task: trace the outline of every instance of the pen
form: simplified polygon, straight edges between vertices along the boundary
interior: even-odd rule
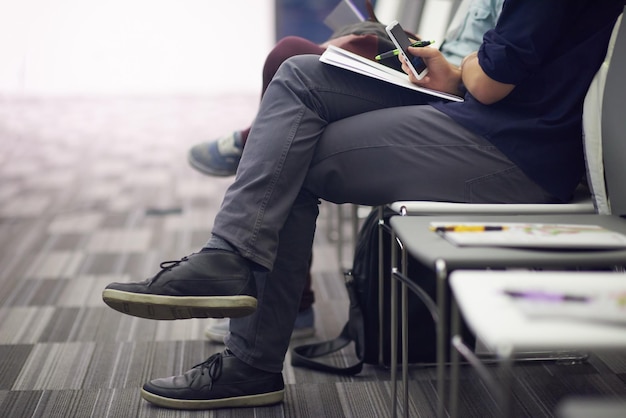
[[[503,231],[507,229],[507,226],[478,225],[446,225],[444,226],[431,226],[430,229],[431,231],[440,232],[478,232],[499,231]]]
[[[399,49],[393,49],[395,50],[385,52],[385,53],[375,56],[375,60],[378,61],[398,55],[400,51]],[[436,43],[434,42],[436,41],[433,40],[429,41],[418,41],[410,45],[412,47],[424,47]]]
[[[587,302],[591,299],[585,296],[565,294],[544,292],[542,291],[521,291],[505,290],[504,294],[510,297],[518,299],[534,300],[538,301],[555,302]]]

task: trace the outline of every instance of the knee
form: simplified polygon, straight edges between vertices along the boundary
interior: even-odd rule
[[[295,36],[289,36],[280,40],[268,55],[264,67],[264,73],[270,74],[274,74],[283,62],[294,56],[306,54],[316,54],[320,55],[324,49],[316,44],[303,38]]]
[[[274,76],[273,81],[286,85],[299,96],[302,100],[307,101],[306,97],[312,93],[312,86],[319,83],[318,78],[321,72],[319,66],[324,64],[320,63],[318,56],[310,55],[301,55],[289,58],[282,64]]]
[[[275,60],[280,60],[281,62],[293,56],[305,54],[321,54],[324,49],[320,46],[306,39],[295,36],[289,36],[280,40],[272,50],[268,56]]]

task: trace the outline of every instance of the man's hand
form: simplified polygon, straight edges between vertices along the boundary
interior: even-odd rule
[[[452,94],[460,95],[459,86],[461,79],[461,72],[459,68],[449,63],[438,49],[430,47],[409,47],[408,51],[413,55],[420,57],[424,60],[428,68],[428,74],[420,80],[416,79],[405,62],[401,54],[399,55],[403,70],[409,75],[409,80],[413,83],[419,86]]]

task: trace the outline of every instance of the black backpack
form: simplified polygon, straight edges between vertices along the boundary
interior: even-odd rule
[[[364,221],[357,240],[352,270],[346,273],[346,285],[350,303],[348,320],[339,336],[328,341],[296,346],[292,351],[292,366],[350,375],[360,373],[364,364],[379,364],[378,322],[379,267],[379,218],[378,209],[374,209]],[[416,293],[409,292],[408,302],[409,354],[408,363],[434,363],[436,359],[436,326],[430,309]],[[390,320],[391,250],[389,233],[384,233],[383,238],[383,263],[385,275],[383,318],[383,364],[390,365]],[[435,301],[436,283],[434,272],[411,260],[408,264],[407,276],[417,283],[428,297]],[[344,367],[332,366],[319,358],[340,350],[354,341],[356,364]],[[383,216],[385,222],[396,213],[386,208]],[[398,362],[401,360],[400,330],[398,330]],[[471,341],[473,337],[464,330],[464,341]],[[400,314],[398,306],[398,319]]]

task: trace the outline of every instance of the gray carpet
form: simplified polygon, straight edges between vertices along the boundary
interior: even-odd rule
[[[5,417],[375,417],[389,416],[390,385],[388,369],[368,365],[359,376],[346,377],[292,368],[286,359],[284,375],[287,386],[285,403],[274,407],[192,412],[158,409],[141,400],[138,389],[146,380],[181,373],[221,348],[203,337],[206,320],[158,322],[124,316],[103,305],[100,292],[108,282],[145,278],[156,273],[160,261],[177,259],[198,249],[207,239],[222,196],[231,179],[210,178],[196,173],[185,162],[188,146],[244,126],[251,120],[257,105],[257,97],[208,97],[110,99],[0,99],[0,416]],[[515,366],[514,408],[516,416],[551,417],[564,399],[573,396],[626,397],[626,355],[623,351],[592,355],[587,363],[571,365],[548,363]],[[347,300],[335,248],[336,207],[324,202],[316,235],[313,277],[316,300],[316,336],[308,341],[335,337],[347,318]],[[417,366],[411,368],[411,416],[433,417],[436,409],[435,369]],[[462,369],[462,417],[497,416],[491,397],[472,369]],[[333,359],[338,363],[350,361],[349,351]],[[346,245],[342,265],[349,264],[350,246]]]

